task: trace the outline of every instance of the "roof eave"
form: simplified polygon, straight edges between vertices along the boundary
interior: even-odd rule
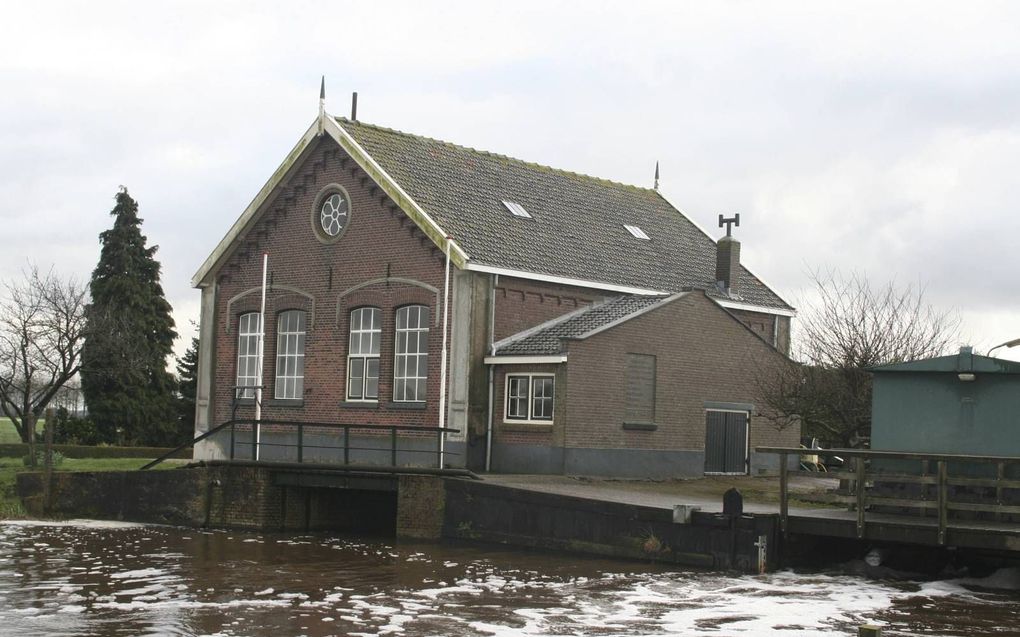
[[[245,232],[278,186],[285,181],[293,168],[298,165],[305,153],[322,134],[328,135],[342,147],[355,161],[423,232],[431,240],[445,252],[449,252],[451,262],[463,270],[470,258],[454,238],[450,237],[353,138],[332,116],[324,114],[316,118],[262,188],[238,218],[192,278],[191,283],[193,287],[204,287],[210,284],[209,277],[218,267],[222,261],[245,236]]]
[[[301,159],[305,152],[318,137],[319,121],[317,117],[262,188],[245,209],[200,267],[191,280],[192,287],[206,287],[209,283],[208,276],[215,271],[224,257],[243,239],[245,231],[263,205]]]

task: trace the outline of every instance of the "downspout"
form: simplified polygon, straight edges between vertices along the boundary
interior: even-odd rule
[[[446,258],[444,282],[444,293],[442,323],[442,342],[440,380],[439,415],[439,469],[444,468],[445,452],[445,434],[444,430],[446,422],[446,401],[447,379],[448,315],[450,272],[450,248],[452,241],[451,237],[447,236],[445,246]]]
[[[488,395],[486,441],[485,472],[491,471],[491,462],[493,427],[494,375],[494,365],[488,365]],[[496,288],[498,284],[499,274],[493,275],[493,277],[490,293],[489,318],[489,345],[488,350],[490,356],[495,355],[494,344],[494,332],[495,314]]]

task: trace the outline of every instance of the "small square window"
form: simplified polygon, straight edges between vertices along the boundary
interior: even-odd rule
[[[552,424],[554,409],[554,375],[548,374],[508,374],[506,378],[505,409],[505,420],[509,422],[546,423]]]
[[[505,200],[501,201],[505,207],[516,217],[531,219],[532,215],[520,204],[516,202]]]
[[[643,240],[650,240],[650,238],[641,228],[635,225],[625,224],[624,223],[624,227],[636,238]]]

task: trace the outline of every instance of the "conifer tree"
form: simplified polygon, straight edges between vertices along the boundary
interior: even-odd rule
[[[122,186],[115,198],[116,203],[111,213],[114,218],[113,227],[100,234],[101,255],[90,282],[92,303],[87,312],[88,330],[82,356],[82,388],[89,413],[103,440],[117,443],[163,445],[173,442],[177,428],[174,379],[166,367],[176,335],[170,307],[160,284],[160,266],[154,257],[158,247],[148,247],[140,228],[142,221],[138,216],[138,205]]]
[[[199,341],[197,337],[193,337],[191,344],[186,352],[177,362],[178,392],[178,423],[177,444],[182,444],[193,438],[196,412],[197,379],[198,373]]]

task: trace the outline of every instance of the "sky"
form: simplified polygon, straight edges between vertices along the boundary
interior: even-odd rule
[[[349,115],[351,91],[359,91],[359,120],[627,183],[651,186],[656,160],[661,164],[661,190],[687,215],[718,237],[717,215],[741,213],[742,261],[797,308],[811,304],[811,271],[834,269],[866,275],[872,283],[921,286],[931,304],[961,316],[961,341],[984,351],[1020,335],[1020,216],[1014,210],[1020,160],[1020,3],[997,2],[527,2],[103,2],[82,2],[11,3],[0,26],[0,194],[0,278],[16,278],[29,261],[87,281],[99,255],[98,234],[110,225],[114,193],[123,184],[138,201],[149,245],[158,245],[164,285],[185,349],[198,316],[199,296],[189,280],[317,115],[320,76],[326,77],[328,112]],[[1020,360],[1020,347],[997,354]]]

